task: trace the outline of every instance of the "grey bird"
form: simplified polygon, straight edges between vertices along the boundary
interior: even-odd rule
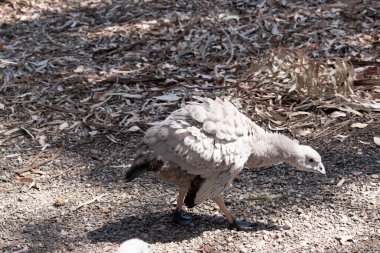
[[[163,121],[147,130],[143,142],[133,163],[126,176],[127,183],[131,181],[146,171],[152,171],[157,172],[158,176],[164,180],[178,186],[179,192],[176,208],[174,212],[174,222],[181,224],[189,224],[192,220],[190,215],[183,213],[183,202],[189,209],[208,199],[213,199],[227,219],[230,228],[241,230],[253,229],[255,224],[242,221],[237,221],[225,205],[222,194],[231,184],[233,180],[244,167],[255,168],[268,166],[284,162],[293,166],[298,170],[325,174],[325,169],[322,163],[320,154],[309,146],[300,144],[282,134],[266,131],[253,122],[239,111],[232,103],[226,100],[196,97],[196,101],[190,102],[182,108],[173,112]]]

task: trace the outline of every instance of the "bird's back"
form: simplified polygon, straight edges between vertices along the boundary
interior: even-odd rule
[[[144,141],[153,152],[167,160],[176,163],[189,173],[204,176],[215,170],[223,170],[228,169],[233,165],[243,166],[245,157],[249,152],[244,153],[244,139],[247,138],[252,130],[251,121],[237,110],[230,102],[226,101],[203,98],[198,102],[191,102],[184,107],[171,113],[166,120],[148,130],[145,136]]]

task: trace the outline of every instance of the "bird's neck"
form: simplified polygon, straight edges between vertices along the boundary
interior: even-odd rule
[[[248,159],[247,164],[248,167],[255,168],[264,167],[284,162],[291,163],[293,157],[297,147],[298,147],[298,143],[284,135],[276,133],[265,132],[265,134],[260,136],[252,137],[250,142],[251,154]]]

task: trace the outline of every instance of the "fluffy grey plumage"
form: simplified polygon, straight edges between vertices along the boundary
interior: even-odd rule
[[[215,200],[221,208],[230,223],[234,222],[230,214],[223,211],[221,193],[229,187],[232,181],[244,167],[257,168],[285,162],[303,171],[326,173],[319,154],[309,146],[301,145],[297,142],[281,134],[268,132],[261,128],[240,112],[232,103],[218,99],[214,100],[207,98],[197,98],[198,101],[189,103],[184,107],[173,112],[160,124],[149,129],[144,138],[144,144],[127,176],[128,182],[145,170],[153,170],[159,172],[160,177],[179,186],[180,194],[177,205],[177,209],[181,209],[184,196],[183,192],[187,193],[185,204],[192,206],[199,204],[205,200],[211,198]]]

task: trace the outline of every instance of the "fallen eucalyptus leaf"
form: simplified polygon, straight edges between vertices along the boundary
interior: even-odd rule
[[[346,113],[339,111],[336,111],[332,112],[329,116],[332,118],[345,117],[347,116]]]
[[[141,129],[137,126],[133,126],[129,128],[128,131],[130,132],[134,132],[141,131]]]
[[[84,66],[82,65],[78,65],[80,66],[76,66],[78,67],[74,69],[74,73],[83,73],[84,71]]]
[[[46,136],[45,135],[41,135],[37,138],[39,139],[37,140],[40,145],[41,146],[45,146],[46,144]]]
[[[234,20],[239,21],[240,17],[237,15],[226,15],[222,17],[222,19],[227,21],[230,20]]]
[[[251,197],[250,200],[268,201],[270,201],[276,199],[281,199],[285,196],[282,194],[262,194],[262,195]]]
[[[59,125],[59,130],[62,130],[68,127],[68,123],[67,122],[63,122],[63,123]]]
[[[363,174],[363,172],[355,171],[351,171],[351,174],[355,176],[359,176]]]
[[[341,141],[343,141],[350,136],[346,135],[343,135],[339,134],[333,137],[336,138],[340,140]]]
[[[88,132],[90,136],[94,136],[99,132],[95,130],[93,131]]]
[[[57,197],[54,204],[56,206],[61,206],[65,205],[66,202],[64,198],[60,197]]]
[[[364,123],[354,123],[350,126],[353,128],[364,128],[368,126],[368,124]]]
[[[182,97],[177,94],[173,93],[168,93],[170,94],[166,94],[159,96],[154,97],[155,99],[163,101],[172,102],[180,100]]]
[[[171,64],[167,63],[163,64],[162,68],[165,69],[171,69],[172,70],[177,68],[177,67]]]
[[[336,186],[339,187],[341,187],[345,181],[345,180],[343,177],[338,183]]]
[[[20,182],[32,182],[35,180],[33,178],[25,177],[24,177],[17,178],[17,181]]]

